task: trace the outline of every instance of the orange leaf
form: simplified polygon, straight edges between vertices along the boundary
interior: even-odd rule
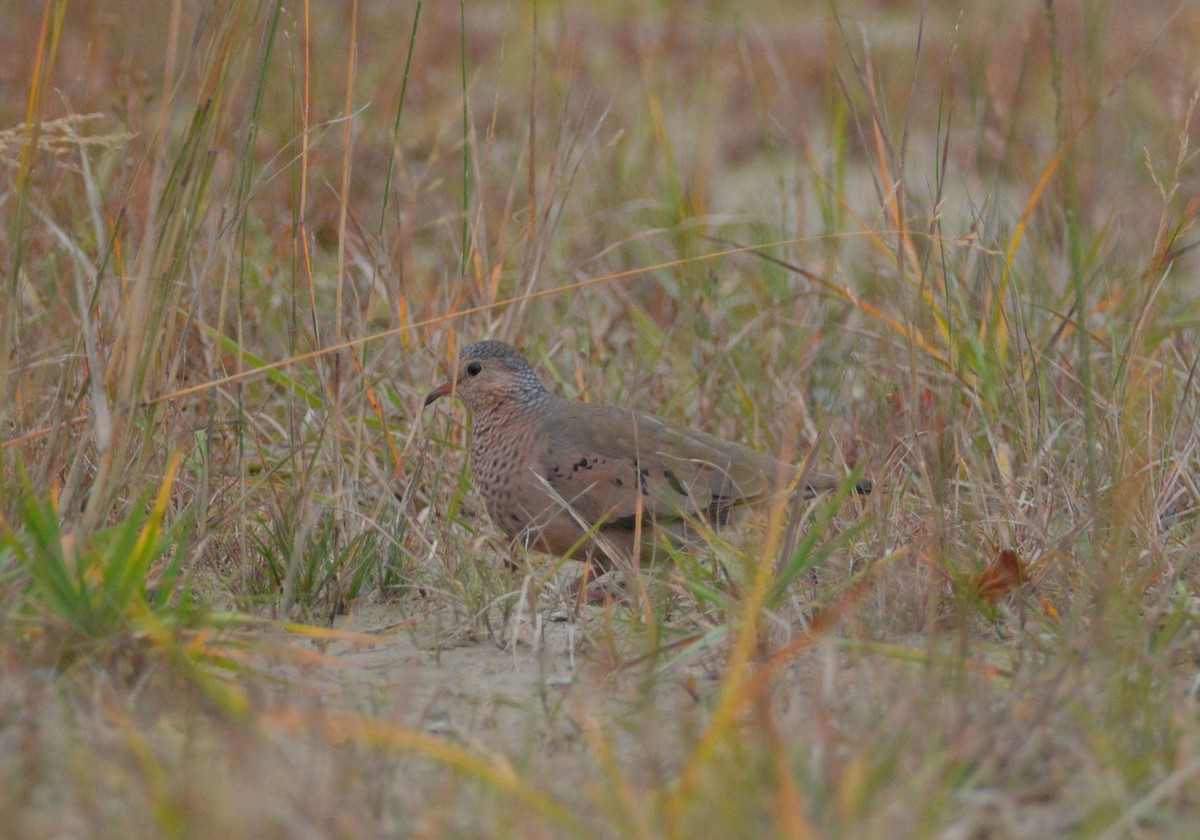
[[[1018,587],[1028,579],[1017,553],[1009,548],[999,552],[995,560],[985,569],[976,581],[976,589],[981,599],[993,605]]]

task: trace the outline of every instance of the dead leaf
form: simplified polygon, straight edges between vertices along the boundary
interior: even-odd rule
[[[1009,548],[999,552],[995,560],[981,573],[976,582],[976,590],[980,598],[987,603],[993,605],[1023,584],[1028,578],[1017,553]]]

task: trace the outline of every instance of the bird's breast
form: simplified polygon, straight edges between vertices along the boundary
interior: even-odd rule
[[[540,457],[535,432],[530,424],[508,423],[484,416],[477,418],[472,437],[471,453],[474,482],[492,519],[505,534],[512,537],[527,527],[545,503],[536,501],[544,496],[544,489],[537,480]]]

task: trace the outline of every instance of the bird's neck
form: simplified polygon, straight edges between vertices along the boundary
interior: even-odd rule
[[[477,401],[472,407],[473,423],[475,434],[519,424],[524,425],[546,405],[556,399],[555,395],[540,386],[516,393],[500,395],[483,402]]]

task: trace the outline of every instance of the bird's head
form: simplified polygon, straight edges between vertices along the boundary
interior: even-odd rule
[[[455,373],[452,377],[429,393],[425,400],[426,407],[443,396],[455,394],[473,411],[486,410],[509,404],[519,405],[535,401],[548,394],[524,356],[515,347],[499,341],[482,341],[467,346],[460,352]]]

